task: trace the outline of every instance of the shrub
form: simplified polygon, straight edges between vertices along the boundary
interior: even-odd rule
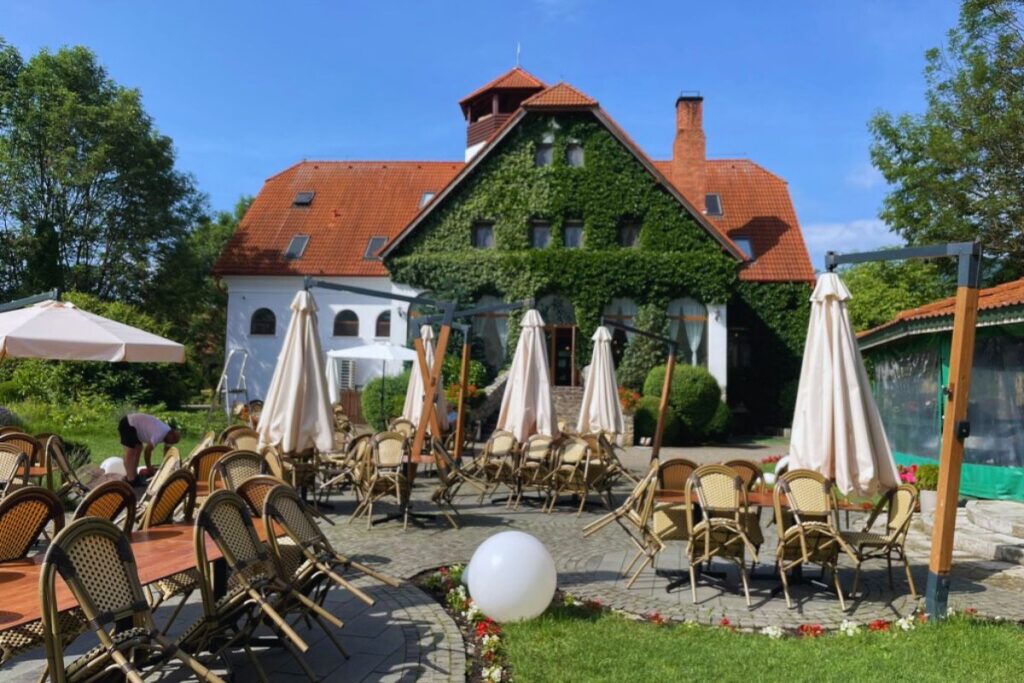
[[[617,379],[622,386],[635,391],[641,391],[644,385],[644,381],[651,369],[665,361],[666,355],[665,346],[662,342],[636,334],[625,349],[622,360],[617,369]],[[665,311],[659,306],[649,304],[639,307],[634,323],[637,328],[651,333],[667,336],[668,330],[668,321]]]
[[[490,374],[484,364],[479,361],[470,359],[467,376],[467,384],[481,388],[486,387],[490,381]],[[458,383],[461,369],[461,360],[460,356],[449,354],[445,358],[442,368],[442,378],[445,386],[453,385]]]
[[[732,425],[732,415],[728,406],[725,401],[720,400],[717,408],[705,431],[706,438],[715,441],[722,441],[730,434]]]
[[[361,408],[363,417],[375,430],[384,430],[391,419],[401,414],[411,372],[407,371],[396,376],[377,377],[369,381],[363,388],[361,395]],[[384,409],[383,415],[381,409],[382,404],[381,395],[382,390],[384,395],[383,403]]]
[[[916,481],[916,485],[919,490],[937,490],[939,470],[939,466],[934,464],[919,464],[915,472]]]
[[[695,443],[704,438],[721,401],[721,391],[714,377],[704,368],[699,366],[680,365],[675,368],[669,394],[669,404],[672,411],[680,422],[682,430],[680,443]],[[644,383],[644,397],[660,397],[666,370],[666,366],[657,366],[650,371]],[[666,438],[665,443],[673,443]]]
[[[635,438],[646,437],[653,437],[657,423],[660,401],[659,396],[645,396],[640,399],[634,414],[634,428]],[[673,445],[681,441],[682,425],[679,419],[670,406],[667,414],[663,438],[663,445]]]

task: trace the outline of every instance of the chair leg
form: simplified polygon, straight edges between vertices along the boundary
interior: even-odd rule
[[[748,580],[745,559],[741,557],[737,564],[741,579],[745,595],[747,608],[751,607],[751,601],[750,597]]]
[[[372,530],[372,514],[373,504],[372,499],[368,499],[369,501],[367,508],[367,531]]]
[[[788,580],[784,564],[780,561],[778,564],[780,577],[783,587],[784,595],[786,600],[787,608],[791,609],[792,605],[789,591]]]
[[[891,554],[886,557],[887,561],[888,569],[888,586],[890,591],[894,591],[892,560]]]
[[[632,570],[636,563],[644,553],[644,549],[640,549],[635,555],[622,574],[624,576],[628,575]]]
[[[901,550],[901,556],[903,561],[908,582],[911,594],[913,598],[917,598],[916,588],[913,579],[908,560],[905,554]]]
[[[329,625],[324,622],[320,616],[314,614],[314,620],[318,623],[320,627],[329,638],[339,652],[346,660],[350,659],[350,655],[340,642],[336,636],[329,627]]]
[[[581,515],[586,503],[588,491],[584,490],[580,496],[581,500],[578,509],[576,517],[578,518]]]
[[[695,562],[691,561],[689,564],[689,571],[691,590],[691,599],[693,604],[697,602],[696,585],[697,575]]]
[[[292,656],[299,665],[308,679],[314,683],[317,683],[317,679],[314,673],[298,649],[288,638],[281,634],[281,642],[284,647]]]
[[[652,556],[648,555],[640,565],[627,584],[627,589],[631,588],[639,576],[642,572],[653,560]]]
[[[193,588],[183,595],[163,628],[160,632],[162,635],[166,635],[172,624],[175,620],[184,606],[186,602],[195,589]]]
[[[249,645],[246,642],[243,646],[243,649],[250,663],[256,672],[260,683],[269,683],[265,671]]]
[[[851,593],[851,597],[855,597],[857,593],[859,585],[859,581],[861,572],[861,563],[858,561],[855,571],[852,589]]]
[[[834,583],[841,607],[844,612],[846,609],[846,605],[837,566],[832,566],[830,570],[832,574]]]

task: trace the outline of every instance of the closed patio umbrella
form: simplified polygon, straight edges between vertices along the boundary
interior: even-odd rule
[[[401,416],[418,426],[422,411],[425,389],[422,379],[418,358],[413,350],[414,359]],[[429,325],[422,325],[420,329],[428,371],[432,368],[435,350],[433,328]],[[445,397],[443,382],[441,382],[435,411],[442,429],[446,429],[448,424],[448,405]]]
[[[273,446],[285,454],[301,453],[314,448],[326,452],[333,448],[333,417],[327,387],[323,357],[320,345],[315,301],[309,291],[299,291],[291,304],[292,315],[267,393],[258,427],[261,446]]]
[[[0,357],[117,362],[184,362],[184,347],[180,344],[156,335],[83,310],[68,302],[49,300],[23,308],[0,313]]]
[[[509,372],[502,400],[496,429],[510,431],[521,443],[534,433],[557,437],[558,433],[556,414],[550,384],[543,320],[537,310],[530,309],[523,316],[520,335]]]
[[[846,305],[851,295],[836,273],[825,273],[820,276],[811,298],[811,312],[794,415],[790,448],[790,469],[812,469],[833,480],[842,493],[865,496],[900,485],[898,473],[872,393],[855,334],[851,325]]]
[[[577,430],[581,433],[598,432],[602,431],[618,434],[624,433],[624,422],[618,394],[618,388],[611,348],[612,335],[606,327],[599,326],[592,337],[594,344],[590,368],[586,378],[583,398],[577,424]]]

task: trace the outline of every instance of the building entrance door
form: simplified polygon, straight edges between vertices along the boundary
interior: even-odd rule
[[[549,357],[550,379],[553,386],[576,386],[578,382],[575,359],[576,351],[576,325],[552,325],[547,328],[549,343]]]

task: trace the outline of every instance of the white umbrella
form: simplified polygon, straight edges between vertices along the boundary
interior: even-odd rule
[[[333,449],[333,420],[319,338],[315,300],[308,291],[299,291],[291,304],[292,315],[265,400],[259,423],[260,444],[273,446],[283,453],[300,453],[315,447],[322,452]]]
[[[811,313],[792,428],[790,451],[790,469],[811,469],[835,481],[840,491],[845,494],[870,495],[899,485],[898,473],[871,390],[855,334],[851,326],[846,306],[851,294],[835,273],[827,273],[820,276],[811,298]]]
[[[548,363],[544,331],[544,321],[536,310],[530,309],[523,316],[520,335],[509,372],[497,423],[497,429],[509,431],[521,442],[534,434],[557,436],[558,431],[548,372]]]
[[[123,324],[83,310],[69,302],[45,301],[28,307],[0,313],[0,357],[117,362],[184,362],[184,347],[180,344],[151,333]]]
[[[576,429],[581,433],[586,433],[603,431],[619,434],[624,433],[624,422],[618,394],[618,388],[611,348],[612,335],[605,326],[599,326],[592,337],[594,344],[591,363],[586,375],[584,393]]]
[[[414,360],[401,417],[418,425],[422,411],[425,389],[420,372],[418,356]],[[422,325],[420,330],[424,348],[428,371],[432,368],[435,350],[433,341],[434,335],[431,325]],[[448,405],[445,397],[443,382],[439,382],[439,393],[435,409],[441,429],[447,428],[448,420]],[[412,355],[417,356],[414,350]]]
[[[327,361],[326,372],[331,403],[336,403],[339,399],[338,386],[336,380],[338,376],[338,365],[341,360],[372,360],[381,362],[381,378],[386,374],[386,363],[393,362],[415,361],[417,356],[415,350],[391,344],[382,343],[365,345],[337,350],[332,350],[327,353]],[[381,400],[383,409],[384,397],[384,387],[382,382],[381,389]]]

